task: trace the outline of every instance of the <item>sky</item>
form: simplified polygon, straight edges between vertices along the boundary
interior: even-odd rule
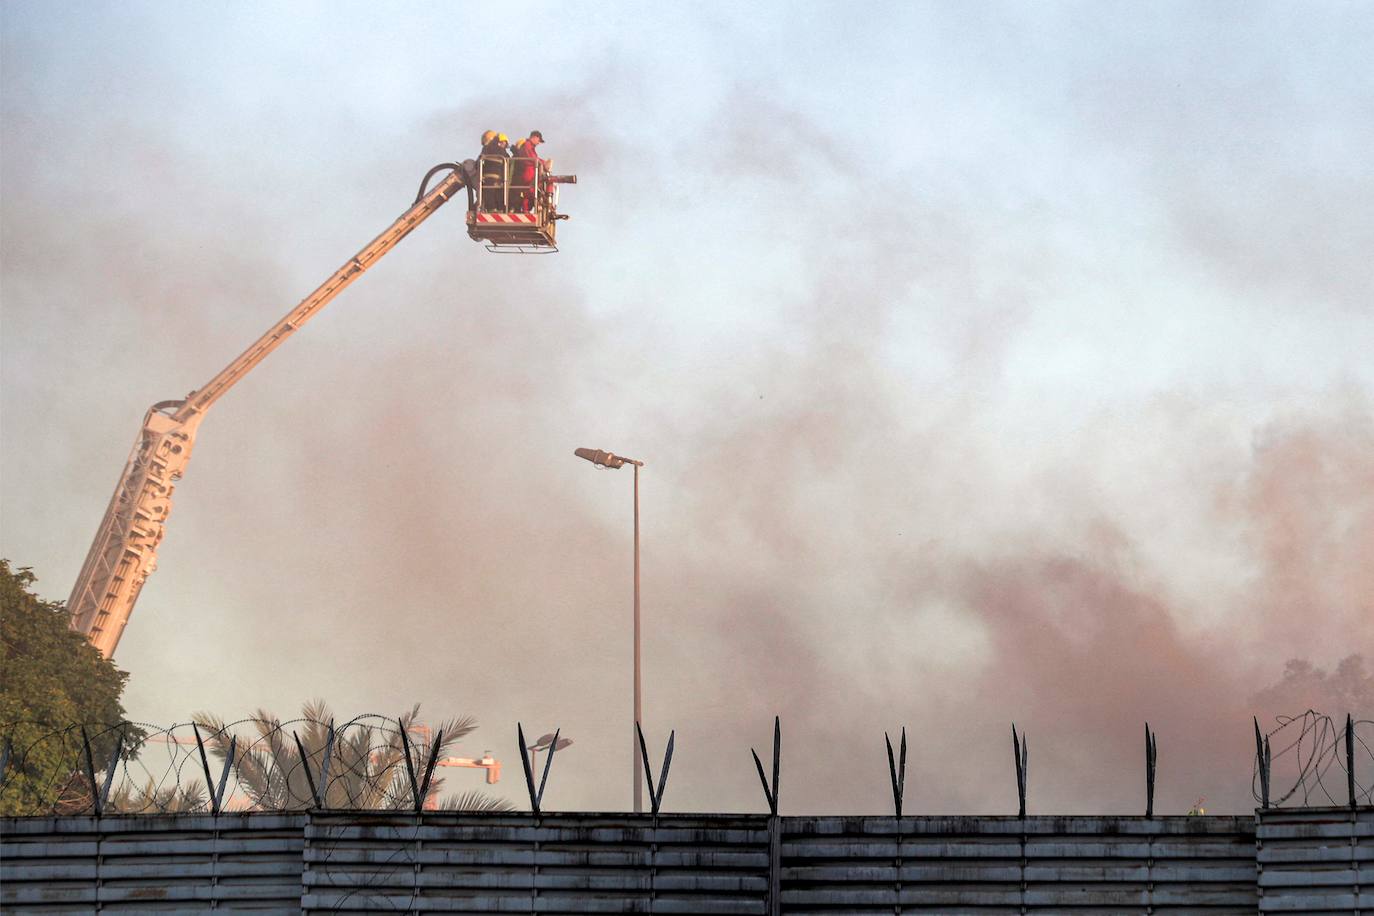
[[[632,479],[629,469],[602,472],[571,454],[583,446],[640,458],[645,729],[655,760],[671,729],[677,742],[664,810],[763,811],[749,748],[768,751],[774,715],[783,723],[782,813],[881,813],[890,807],[883,733],[909,732],[908,813],[1015,812],[1010,726],[1029,736],[1031,813],[1130,813],[1143,808],[1142,725],[1158,732],[1158,812],[1249,810],[1253,716],[1333,709],[1328,694],[1274,691],[1291,658],[1328,672],[1356,653],[1374,665],[1374,77],[1374,9],[1363,3],[571,3],[521,7],[409,3],[8,3],[0,15],[0,555],[35,571],[43,598],[66,599],[148,406],[198,388],[407,208],[430,165],[475,156],[481,131],[542,132],[556,171],[579,175],[563,192],[558,254],[498,257],[467,238],[457,204],[439,211],[216,404],[201,429],[152,575],[117,650],[130,719],[166,725],[205,711],[233,721],[263,708],[285,718],[320,697],[342,718],[368,713],[477,717],[460,753],[493,752],[508,768],[496,791],[523,805],[515,729],[573,737],[550,778],[546,809],[625,810],[630,803]],[[451,788],[479,789],[478,771],[456,771]]]

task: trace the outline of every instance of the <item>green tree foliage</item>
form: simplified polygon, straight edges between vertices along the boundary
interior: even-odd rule
[[[37,578],[28,567],[12,570],[9,561],[0,559],[0,637],[3,665],[0,669],[0,754],[7,741],[10,751],[0,795],[0,814],[31,814],[54,810],[65,811],[89,801],[89,787],[80,775],[84,753],[77,724],[88,725],[96,768],[106,765],[115,745],[115,730],[126,714],[119,700],[128,675],[99,654],[81,635],[70,629],[70,616],[63,603],[43,601],[30,590]],[[125,747],[132,747],[142,733],[128,729]]]
[[[318,700],[304,705],[301,722],[285,723],[265,710],[258,710],[250,721],[257,735],[238,735],[233,767],[239,793],[245,795],[251,807],[264,810],[298,810],[313,806],[311,789],[293,734],[301,741],[316,789],[320,789],[332,714],[325,702]],[[411,810],[413,802],[400,728],[383,726],[380,721],[360,721],[338,729],[330,754],[325,806],[334,809],[381,810]],[[477,723],[470,717],[447,720],[430,729],[418,727],[419,704],[399,719],[410,739],[412,760],[418,783],[434,746],[432,738],[439,738],[439,758],[449,755],[459,740],[474,731]],[[481,792],[471,791],[440,799],[444,778],[436,773],[426,796],[427,804],[446,810],[491,811],[511,810],[510,802]],[[226,759],[234,732],[216,717],[201,713],[194,718],[208,738],[207,745],[221,762]]]

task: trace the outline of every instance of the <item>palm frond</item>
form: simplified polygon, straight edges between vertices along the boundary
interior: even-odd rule
[[[438,809],[448,811],[461,811],[481,813],[498,813],[516,810],[514,804],[505,799],[479,791],[472,790],[460,794],[447,796],[439,801]]]
[[[207,749],[222,761],[227,759],[230,745],[238,732],[233,769],[236,784],[233,791],[258,810],[298,810],[313,805],[306,767],[314,778],[317,790],[324,789],[328,807],[345,809],[396,810],[411,808],[413,801],[402,735],[409,737],[411,759],[418,778],[431,755],[441,758],[453,754],[459,741],[477,729],[476,720],[470,716],[450,718],[431,727],[420,725],[420,703],[390,721],[374,716],[363,716],[344,722],[334,722],[334,713],[322,698],[304,703],[300,718],[285,722],[265,709],[257,708],[250,717],[231,723],[204,711],[193,716]],[[438,803],[449,810],[511,811],[511,804],[480,792],[466,792]],[[128,804],[185,804],[158,786],[149,785],[121,800]],[[328,787],[318,785],[331,722],[336,732],[330,756]],[[441,794],[445,779],[435,774],[426,797],[432,805]],[[255,734],[241,734],[250,727]]]

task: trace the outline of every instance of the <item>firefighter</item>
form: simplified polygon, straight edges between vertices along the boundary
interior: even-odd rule
[[[524,212],[533,211],[536,198],[536,179],[538,168],[544,162],[537,156],[537,147],[544,142],[541,131],[533,130],[526,139],[520,141],[516,147],[513,165],[512,190],[518,195],[515,199],[515,209]]]
[[[505,188],[509,172],[509,158],[508,139],[505,134],[489,131],[482,135],[486,140],[481,151],[481,160],[482,207],[486,211],[505,211]]]

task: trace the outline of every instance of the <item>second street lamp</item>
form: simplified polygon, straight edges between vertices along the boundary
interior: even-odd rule
[[[530,768],[533,773],[537,773],[537,756],[540,751],[554,751],[561,750],[573,743],[573,739],[560,737],[555,741],[555,733],[548,733],[537,738],[534,743],[525,749],[531,752]]]
[[[576,448],[574,454],[603,468],[618,469],[627,464],[634,466],[633,501],[633,675],[633,715],[634,725],[641,724],[641,633],[640,610],[640,547],[639,524],[639,469],[644,462],[604,451],[582,448]],[[633,809],[635,813],[642,813],[643,768],[634,727],[632,727],[631,738],[634,776],[633,791]]]

